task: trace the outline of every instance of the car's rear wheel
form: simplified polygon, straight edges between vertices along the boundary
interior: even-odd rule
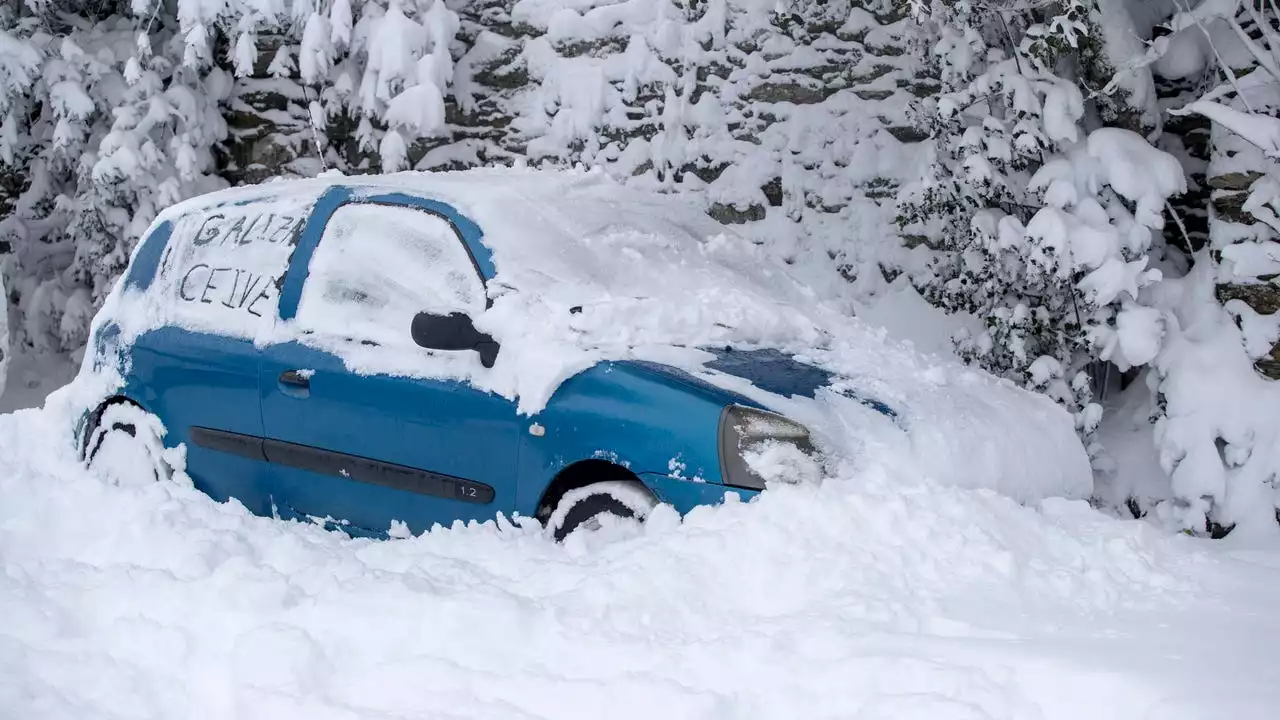
[[[87,468],[105,481],[120,485],[138,485],[168,479],[172,472],[164,458],[163,426],[157,418],[130,402],[114,402],[103,407],[95,415],[93,424],[86,436],[84,455]]]
[[[642,522],[657,503],[656,499],[640,482],[629,480],[614,480],[598,482],[568,491],[559,502],[547,522],[547,527],[556,541],[560,543],[576,531],[596,531],[605,526]]]

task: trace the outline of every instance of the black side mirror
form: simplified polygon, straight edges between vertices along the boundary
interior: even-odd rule
[[[455,312],[445,316],[422,312],[414,317],[411,326],[411,336],[418,345],[427,349],[444,350],[473,350],[479,353],[482,365],[486,368],[493,368],[499,349],[499,344],[489,335],[478,331],[470,318],[466,314]]]

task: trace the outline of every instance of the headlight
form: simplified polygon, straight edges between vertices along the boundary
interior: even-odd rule
[[[723,484],[762,491],[770,481],[800,482],[818,474],[819,470],[809,432],[804,426],[774,413],[731,404],[721,413],[719,433],[719,452]]]

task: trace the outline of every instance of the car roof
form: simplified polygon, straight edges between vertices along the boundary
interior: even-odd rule
[[[226,205],[268,202],[278,199],[318,198],[331,189],[340,187],[350,189],[355,197],[392,193],[400,193],[449,205],[478,223],[493,219],[494,214],[524,213],[533,208],[553,209],[568,226],[561,229],[588,234],[606,225],[615,225],[628,214],[619,206],[638,203],[648,209],[655,205],[663,206],[664,218],[652,218],[664,225],[698,225],[703,231],[720,232],[724,229],[688,202],[653,192],[627,187],[613,181],[601,171],[489,167],[458,171],[426,172],[413,171],[390,174],[344,175],[335,173],[314,178],[275,178],[260,184],[228,188],[194,197],[171,206],[161,213],[158,222],[193,212]],[[609,205],[609,213],[583,212],[591,205]]]
[[[713,237],[732,232],[687,201],[625,186],[599,171],[484,168],[462,171],[345,176],[337,174],[311,179],[279,179],[252,186],[230,188],[189,199],[163,211],[155,223],[222,206],[306,200],[314,201],[336,187],[348,189],[354,199],[399,193],[446,206],[479,226],[479,241],[490,253],[492,265],[485,268],[486,279],[497,279],[499,286],[516,290],[544,291],[555,282],[597,288],[588,295],[634,294],[644,286],[615,273],[621,260],[631,278],[664,274],[662,266],[698,260],[699,246]],[[643,259],[657,263],[646,268]]]

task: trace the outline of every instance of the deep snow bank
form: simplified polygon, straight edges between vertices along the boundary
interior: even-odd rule
[[[785,488],[752,502],[696,511],[683,522],[660,510],[645,528],[553,546],[537,530],[498,522],[383,543],[343,539],[314,528],[255,517],[175,483],[113,488],[80,471],[60,435],[62,419],[45,410],[0,417],[0,716],[16,718],[558,718],[858,718],[862,720],[1269,719],[1280,704],[1275,638],[1280,637],[1280,549],[1230,552],[1231,546],[1158,533],[1144,523],[1111,521],[1078,502],[1051,500],[1029,509],[992,493],[919,484],[893,455],[871,449],[863,468],[816,488]]]

